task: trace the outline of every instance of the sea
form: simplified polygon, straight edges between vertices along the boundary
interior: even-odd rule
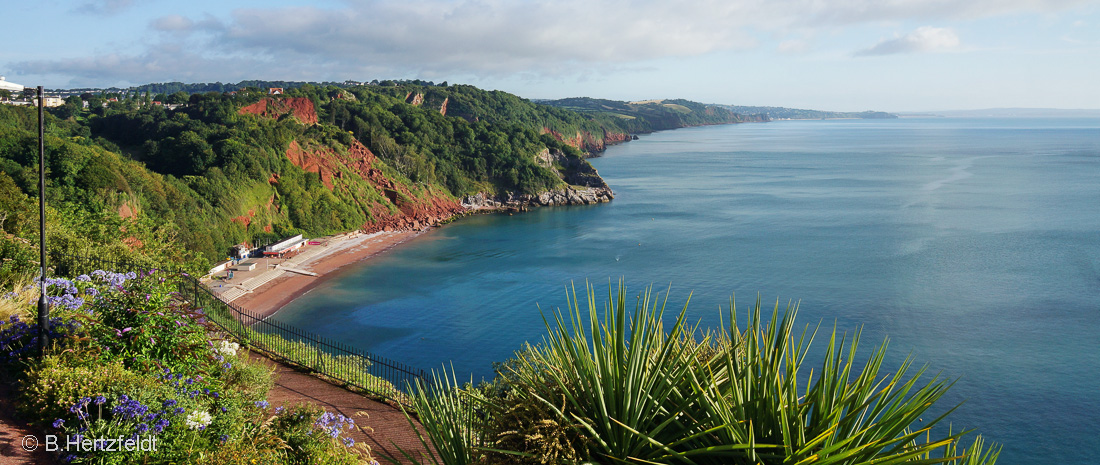
[[[275,314],[277,319],[423,369],[453,368],[461,379],[492,379],[494,363],[543,338],[546,318],[591,287],[599,303],[622,279],[632,297],[649,289],[667,299],[666,313],[677,314],[687,305],[688,320],[706,330],[726,323],[731,302],[742,315],[759,300],[766,309],[798,305],[797,325],[851,334],[862,329],[863,355],[888,340],[887,373],[908,358],[926,374],[956,381],[941,403],[945,407],[960,406],[948,418],[953,430],[973,429],[1004,448],[999,464],[1100,464],[1100,119],[1021,119],[905,118],[885,120],[782,121],[689,128],[641,135],[638,140],[611,147],[592,163],[616,193],[612,203],[588,206],[540,208],[525,213],[470,216],[426,233],[391,251],[342,272]],[[823,335],[810,349],[824,350]]]

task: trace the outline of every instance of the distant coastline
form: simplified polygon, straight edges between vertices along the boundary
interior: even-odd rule
[[[900,112],[894,113],[903,118],[918,117],[967,117],[990,118],[1100,118],[1100,109],[1064,109],[1042,108],[990,108],[988,109],[931,111],[913,112]]]

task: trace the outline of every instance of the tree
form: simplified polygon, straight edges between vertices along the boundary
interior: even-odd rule
[[[172,104],[183,104],[188,102],[189,98],[189,94],[183,91],[179,91],[167,96],[165,103]]]
[[[0,100],[9,100],[11,97],[11,91],[4,89],[0,89]]]

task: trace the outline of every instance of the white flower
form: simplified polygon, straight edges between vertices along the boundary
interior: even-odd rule
[[[235,356],[240,346],[236,343],[226,340],[222,340],[218,346],[214,350],[225,357],[230,357]]]
[[[196,410],[189,414],[185,422],[186,426],[190,429],[195,430],[199,430],[203,429],[211,423],[213,418],[207,411],[198,411]]]

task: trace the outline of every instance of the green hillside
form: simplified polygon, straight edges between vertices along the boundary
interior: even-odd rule
[[[603,186],[583,157],[638,133],[686,126],[765,120],[761,116],[746,117],[721,107],[680,100],[627,103],[593,99],[571,99],[538,103],[507,93],[460,85],[386,81],[369,85],[317,85],[306,83],[246,81],[236,84],[152,84],[115,93],[93,93],[69,97],[64,105],[49,109],[47,117],[48,200],[53,262],[64,264],[65,257],[77,255],[184,264],[197,271],[225,256],[234,244],[263,245],[290,234],[323,235],[358,229],[373,230],[417,228],[442,221],[464,210],[459,199],[477,194],[528,198],[569,188],[567,182]],[[37,235],[35,207],[37,192],[37,121],[34,108],[0,105],[0,257],[29,256]],[[283,95],[267,95],[271,84],[285,84]],[[213,88],[233,91],[194,93],[188,91]],[[16,275],[17,271],[0,269],[0,275]]]
[[[742,106],[726,105],[722,106],[734,112],[760,114],[767,115],[769,119],[886,119],[897,118],[897,115],[879,111],[845,112],[825,111],[787,108],[782,107]]]
[[[110,257],[191,263],[196,268],[225,256],[230,246],[242,242],[262,244],[293,232],[317,235],[360,229],[394,229],[438,221],[462,210],[455,197],[480,192],[540,192],[563,184],[559,175],[537,164],[534,155],[550,148],[578,157],[579,152],[525,125],[469,122],[374,91],[304,86],[272,100],[256,88],[231,94],[211,93],[190,95],[186,104],[172,111],[136,96],[92,111],[79,109],[73,101],[47,114],[48,201],[56,256],[104,251]],[[36,238],[37,154],[36,117],[32,108],[0,105],[0,203],[5,245]]]
[[[739,112],[720,105],[710,105],[679,99],[654,100],[634,102],[627,102],[583,97],[544,101],[540,103],[585,114],[592,118],[614,124],[633,134],[701,125],[768,121],[767,116],[756,112]]]

